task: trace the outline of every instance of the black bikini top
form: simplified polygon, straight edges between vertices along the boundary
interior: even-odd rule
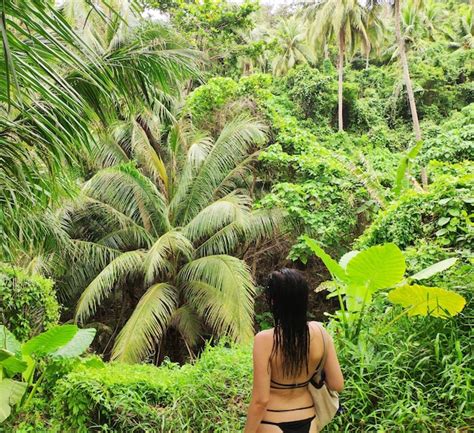
[[[310,382],[312,378],[312,377],[306,381],[300,383],[296,383],[286,384],[277,382],[271,379],[271,383],[270,388],[277,389],[289,389],[302,388],[307,386]],[[321,364],[322,359],[321,359],[315,371],[318,372]],[[278,386],[273,386],[276,385]]]
[[[270,388],[277,389],[289,389],[302,388],[307,386],[310,382],[313,377],[318,372],[320,368],[322,363],[325,362],[326,356],[326,344],[323,332],[320,326],[318,326],[319,329],[323,338],[323,355],[319,362],[317,367],[313,376],[311,376],[307,381],[299,383],[287,384],[277,382],[271,379],[271,383]]]

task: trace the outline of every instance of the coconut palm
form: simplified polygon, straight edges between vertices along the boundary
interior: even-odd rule
[[[461,4],[457,6],[457,15],[454,21],[444,28],[443,32],[449,42],[449,47],[455,49],[464,49],[469,50],[474,48],[474,23],[472,9],[469,5]]]
[[[304,64],[312,61],[314,57],[307,43],[304,28],[304,24],[296,15],[289,18],[280,20],[275,32],[275,44],[277,48],[277,53],[272,63],[273,73],[278,76],[282,75],[297,64]]]
[[[104,29],[103,34],[88,27],[88,36],[69,22],[71,17],[48,1],[20,2],[6,0],[1,5],[5,18],[0,24],[4,40],[4,49],[0,58],[0,66],[4,71],[6,80],[0,80],[0,211],[1,256],[11,258],[28,243],[44,240],[41,217],[35,218],[71,189],[67,171],[79,166],[95,142],[95,127],[102,129],[118,118],[127,107],[145,103],[157,111],[159,107],[166,107],[166,101],[182,81],[196,72],[196,53],[182,48],[179,40],[164,26],[127,27],[121,15],[130,16],[124,9],[120,13],[110,8],[100,11],[94,3],[84,2],[89,19]]]
[[[420,141],[422,137],[416,106],[413,89],[410,76],[408,63],[405,46],[405,40],[402,34],[401,25],[402,20],[401,15],[400,0],[394,0],[394,9],[395,31],[398,47],[398,53],[402,67],[404,81],[409,101],[413,124],[413,128],[416,140]]]
[[[177,329],[188,347],[193,347],[205,327],[220,335],[225,334],[237,340],[246,339],[252,335],[254,285],[247,264],[238,258],[251,243],[272,235],[278,227],[279,215],[262,211],[252,211],[246,183],[249,165],[257,156],[255,145],[265,139],[265,128],[259,121],[240,116],[227,123],[215,139],[199,131],[194,131],[191,125],[183,119],[174,125],[157,149],[151,143],[142,127],[136,122],[130,130],[118,134],[110,147],[110,161],[114,162],[119,154],[122,161],[131,160],[103,168],[84,184],[79,198],[68,205],[62,212],[62,225],[66,226],[75,246],[70,273],[63,277],[63,284],[71,291],[82,291],[76,308],[76,319],[84,323],[115,290],[127,294],[134,300],[133,311],[117,337],[112,353],[112,358],[130,362],[142,360],[156,348],[170,326]]]
[[[385,41],[387,32],[383,14],[383,6],[381,3],[373,2],[367,4],[364,16],[364,23],[367,34],[367,38],[362,34],[358,34],[358,38],[360,42],[361,47],[366,59],[366,69],[368,68],[370,55],[374,49],[378,54]]]
[[[344,59],[347,51],[351,49],[356,42],[358,37],[363,39],[365,46],[370,47],[370,42],[366,26],[367,22],[364,18],[367,12],[366,6],[357,0],[317,0],[305,6],[305,15],[309,22],[309,31],[310,37],[316,45],[322,40],[327,41],[331,38],[336,38],[338,46],[338,127],[341,132],[343,129],[343,75]]]

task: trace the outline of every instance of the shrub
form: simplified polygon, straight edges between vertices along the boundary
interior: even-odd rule
[[[449,119],[440,125],[431,125],[425,133],[426,138],[418,158],[419,163],[425,165],[433,160],[452,163],[467,160],[474,160],[474,104],[470,104],[464,108],[459,112],[454,113]]]
[[[25,340],[33,336],[57,323],[59,316],[59,307],[53,287],[53,281],[42,277],[38,275],[30,275],[23,269],[0,263],[0,321],[21,341]]]
[[[227,347],[223,342],[216,347],[207,347],[197,362],[180,367],[175,364],[168,363],[159,368],[149,365],[108,364],[102,368],[81,367],[58,382],[53,401],[54,411],[52,423],[62,423],[63,431],[89,432],[94,431],[141,432],[153,431],[162,432],[230,432],[241,431],[245,422],[246,411],[251,391],[251,348],[247,346],[235,346]]]
[[[325,429],[329,432],[375,431],[380,432],[446,432],[469,427],[474,419],[474,414],[468,404],[473,398],[470,382],[473,378],[471,366],[474,360],[470,345],[468,318],[472,313],[472,293],[470,303],[459,316],[445,320],[430,317],[418,318],[404,317],[391,326],[389,331],[383,331],[379,325],[381,317],[393,317],[396,309],[389,307],[382,301],[376,302],[364,318],[363,332],[357,344],[346,341],[336,321],[332,321],[339,359],[345,379],[345,388],[340,397],[343,413]]]
[[[374,222],[361,237],[358,242],[358,246],[368,246],[388,242],[393,242],[403,248],[414,245],[417,240],[421,238],[435,240],[442,246],[459,247],[468,245],[473,235],[471,226],[473,209],[472,196],[473,185],[468,162],[463,165],[433,164],[429,166],[433,176],[433,182],[429,187],[428,192],[417,192],[410,190],[406,192],[396,201],[378,215]]]
[[[211,79],[205,84],[194,90],[188,97],[186,101],[186,107],[192,116],[194,121],[198,123],[204,120],[217,110],[223,107],[234,98],[237,96],[238,85],[232,78],[218,77]]]
[[[317,122],[328,123],[332,120],[333,116],[337,109],[337,82],[335,74],[330,74],[322,73],[317,70],[306,65],[304,65],[289,72],[286,78],[286,84],[290,98],[295,102],[305,117],[313,119]]]

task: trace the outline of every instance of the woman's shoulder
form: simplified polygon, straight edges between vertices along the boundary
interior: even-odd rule
[[[256,341],[264,341],[270,339],[272,339],[273,341],[274,328],[269,329],[263,330],[257,333],[254,338],[255,338]]]
[[[273,345],[273,333],[274,329],[272,328],[273,329],[269,329],[261,331],[256,334],[254,338],[254,349],[260,348],[262,350],[267,351],[271,350],[271,349]]]

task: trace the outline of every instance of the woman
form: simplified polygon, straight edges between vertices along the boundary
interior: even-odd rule
[[[253,356],[254,362],[254,377],[252,398],[248,411],[245,433],[317,433],[316,416],[311,395],[307,386],[323,355],[323,334],[325,335],[327,356],[324,368],[326,386],[332,390],[340,392],[343,388],[343,378],[332,339],[319,323],[307,321],[308,293],[308,286],[301,274],[297,271],[284,268],[270,274],[266,291],[268,301],[274,320],[275,328],[260,332],[255,336]]]

